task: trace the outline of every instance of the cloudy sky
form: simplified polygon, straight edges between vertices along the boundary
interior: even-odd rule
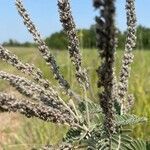
[[[43,37],[44,38],[57,31],[62,30],[61,25],[59,22],[59,18],[57,10],[57,0],[23,0],[26,7],[31,15],[31,17],[33,21],[37,26],[41,33]],[[18,14],[15,8],[14,1],[16,0],[0,0],[0,42],[8,41],[10,39],[16,39],[16,40],[21,42],[28,41],[32,41],[32,37],[31,36],[27,31],[22,22],[22,20]],[[71,4],[73,13],[77,26],[77,28],[89,28],[91,24],[94,24],[94,17],[97,13],[92,6],[92,0],[71,0]],[[141,24],[145,26],[150,27],[150,0],[136,0],[136,8],[138,20],[138,24]],[[116,23],[119,29],[121,30],[125,30],[126,28],[126,20],[124,8],[125,0],[116,0],[117,12]]]

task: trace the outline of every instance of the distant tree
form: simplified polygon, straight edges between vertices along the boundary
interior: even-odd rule
[[[139,25],[137,28],[137,42],[136,49],[141,50],[139,49],[145,50],[143,49],[149,50],[150,48],[150,28]],[[122,32],[119,30],[118,31],[118,42],[119,40],[118,45],[118,49],[123,49],[124,47],[123,43],[125,42],[127,32],[126,31]]]
[[[117,32],[118,31],[117,33],[118,39],[117,43],[118,47],[118,49],[123,49],[124,47],[124,45],[126,37],[125,34],[126,36],[126,32],[121,32],[118,28]]]
[[[10,38],[8,42],[4,42],[3,45],[3,46],[14,47],[33,47],[34,45],[34,43],[28,42],[21,43],[15,40],[11,39]]]
[[[95,31],[95,27],[93,26],[92,25],[90,29],[80,29],[76,32],[79,32],[77,33],[80,40],[81,45],[80,46],[84,48],[95,48],[96,46],[95,39],[96,41],[95,35],[96,35]],[[61,32],[57,32],[53,34],[47,38],[45,39],[47,40],[45,40],[47,44],[50,48],[59,49],[67,49],[68,42],[67,40],[66,33],[65,35],[64,31],[59,31]]]
[[[62,31],[58,32],[57,32],[51,35],[50,37],[46,38],[46,40],[45,40],[47,44],[50,48],[58,49],[62,50],[63,49],[67,49],[67,47],[68,43],[67,38],[64,32]]]
[[[89,49],[96,48],[96,38],[95,25],[90,25],[92,26],[88,29],[78,29],[77,32],[80,42],[80,47],[82,48]],[[60,32],[56,32],[54,33],[50,36],[45,39],[45,41],[48,46],[49,47],[53,49],[66,50],[68,46],[67,47],[68,43],[67,37],[64,31],[62,29]],[[150,48],[150,28],[139,25],[137,28],[137,43],[136,47],[138,50],[143,49],[149,50]],[[17,47],[31,47],[35,45],[34,43],[28,42],[21,43],[15,40],[11,39],[7,42],[4,42],[3,44],[4,46]],[[123,50],[127,32],[125,31],[123,32],[118,29],[117,28],[118,44],[118,49]]]
[[[139,27],[138,25],[137,32],[137,49],[150,49],[150,28],[145,27],[140,25]]]
[[[22,43],[21,46],[26,47],[32,47],[36,45],[34,43],[26,42],[24,43]]]
[[[13,47],[16,46],[20,46],[20,43],[18,41],[11,39],[10,38],[8,42],[4,42],[3,45],[5,46],[9,46]]]
[[[80,44],[81,43],[83,48],[96,48],[96,41],[95,43],[96,39],[96,36],[95,27],[93,24],[93,27],[92,25],[90,29],[82,29],[78,30],[79,35],[82,34],[82,37],[79,39],[83,41],[81,42],[80,40]]]

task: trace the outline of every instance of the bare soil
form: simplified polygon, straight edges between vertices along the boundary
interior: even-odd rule
[[[2,150],[2,145],[9,144],[11,140],[16,133],[20,123],[19,121],[20,119],[19,120],[20,116],[18,114],[10,113],[0,113],[0,150]]]

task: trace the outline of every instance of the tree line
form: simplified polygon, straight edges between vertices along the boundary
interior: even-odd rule
[[[27,42],[21,43],[16,40],[11,39],[7,42],[5,42],[4,41],[3,46],[14,47],[31,47],[35,46],[35,44],[30,42]]]
[[[82,48],[89,49],[96,48],[96,37],[95,26],[93,25],[88,29],[80,29],[77,31],[80,42],[80,47]],[[66,36],[63,30],[59,32],[53,33],[53,34],[45,39],[45,41],[50,48],[54,49],[63,50],[67,49],[68,41]],[[136,48],[140,50],[143,49],[149,49],[150,51],[150,28],[139,25],[137,28],[137,43]],[[19,43],[18,41],[10,39],[8,42],[4,42],[3,44],[4,46],[19,47],[32,47],[36,45],[33,43],[27,42],[23,43]],[[126,37],[127,32],[126,31],[122,32],[119,30],[117,30],[118,44],[118,49],[123,49]]]

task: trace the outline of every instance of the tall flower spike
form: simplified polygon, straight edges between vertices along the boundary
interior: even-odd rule
[[[61,112],[60,110],[50,107],[48,107],[44,105],[31,102],[30,102],[26,100],[19,100],[10,95],[4,93],[0,93],[0,111],[5,112],[18,112],[24,115],[29,118],[34,117],[36,117],[45,121],[51,122],[55,123],[68,124],[72,126],[75,122],[75,120],[69,113],[65,112]]]
[[[51,91],[47,90],[44,88],[25,78],[10,74],[7,73],[3,71],[0,71],[0,79],[1,79],[5,80],[9,82],[11,86],[15,87],[16,90],[27,97],[32,99],[41,101],[44,104],[51,107],[56,108],[62,111],[63,112],[67,112],[71,113],[77,120],[77,117],[71,109],[59,96],[55,91]]]
[[[135,0],[126,0],[126,4],[127,18],[127,24],[128,28],[127,31],[127,35],[125,47],[125,50],[122,63],[122,67],[121,69],[119,82],[118,89],[118,93],[121,105],[121,114],[125,113],[126,107],[127,94],[128,86],[128,79],[130,75],[131,64],[133,60],[134,55],[133,57],[132,51],[136,44],[136,21],[135,4]]]
[[[0,79],[5,80],[9,82],[11,86],[15,87],[18,92],[19,90],[19,92],[27,97],[32,98],[36,100],[40,100],[44,102],[45,104],[50,105],[50,104],[56,106],[54,105],[59,106],[59,103],[61,102],[56,103],[57,100],[58,102],[58,95],[54,92],[53,91],[49,91],[40,86],[41,85],[36,84],[25,78],[11,74],[4,72],[5,71],[0,71]]]
[[[74,20],[72,14],[70,5],[69,0],[58,0],[58,4],[60,17],[60,21],[62,22],[62,25],[64,29],[65,30],[68,37],[69,42],[69,46],[68,47],[71,59],[76,69],[76,77],[78,81],[81,85],[85,85],[87,89],[89,86],[89,80],[88,78],[86,69],[82,67],[82,61],[79,46],[79,40],[76,32],[76,28]]]
[[[55,79],[56,79],[60,82],[58,83],[67,90],[68,90],[70,86],[69,84],[60,73],[59,68],[56,63],[54,56],[50,53],[50,51],[48,47],[44,41],[45,40],[42,40],[41,36],[37,30],[34,24],[31,20],[26,10],[23,5],[22,1],[20,0],[16,0],[16,6],[18,11],[20,15],[23,19],[24,23],[26,26],[28,30],[32,35],[34,39],[35,42],[37,43],[39,51],[40,51],[48,65],[50,65],[51,68],[53,72]]]
[[[49,87],[50,89],[50,85],[49,82],[44,79],[43,80],[43,76],[41,70],[38,68],[34,68],[36,67],[27,63],[25,64],[19,60],[19,59],[16,55],[12,53],[7,49],[5,48],[1,45],[0,46],[0,59],[4,60],[6,62],[15,67],[22,72],[31,76],[35,79],[34,80],[40,83],[46,88],[48,88]]]
[[[100,16],[96,18],[97,26],[96,24],[97,42],[97,46],[99,49],[99,54],[101,58],[101,65],[98,69],[97,71],[99,79],[98,86],[99,87],[100,87],[102,91],[99,95],[100,101],[101,106],[105,115],[104,124],[106,130],[109,137],[115,130],[115,121],[114,104],[114,98],[113,100],[114,94],[114,89],[113,91],[114,85],[114,62],[114,58],[116,46],[116,39],[115,37],[116,31],[114,23],[115,8],[114,4],[116,0],[104,0],[106,1],[100,0],[94,0],[94,4],[95,8],[100,10]]]

